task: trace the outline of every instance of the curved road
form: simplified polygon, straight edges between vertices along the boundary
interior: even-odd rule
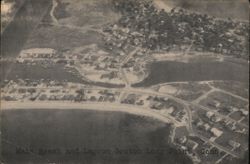
[[[55,8],[59,5],[58,4],[57,0],[53,0],[52,3],[52,7],[50,13],[50,17],[51,15],[52,21],[56,24],[58,24],[58,21],[54,15]]]

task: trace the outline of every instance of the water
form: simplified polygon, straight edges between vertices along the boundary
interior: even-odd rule
[[[55,64],[57,65],[51,65],[48,67],[43,67],[43,65],[29,65],[20,63],[8,62],[1,62],[1,66],[3,69],[3,71],[0,75],[4,80],[12,80],[16,81],[18,79],[22,79],[39,80],[44,79],[48,80],[65,81],[79,83],[83,82],[81,78],[68,72],[64,69],[63,65]]]
[[[187,10],[189,10],[193,12],[199,12],[203,14],[206,14],[220,18],[226,19],[229,18],[237,20],[249,21],[249,3],[247,0],[243,0],[237,1],[231,0],[223,1],[225,0],[217,1],[218,0],[210,1],[206,1],[188,0],[190,1],[184,0],[163,0],[165,3],[171,7],[178,7],[183,8]]]
[[[15,81],[19,79],[26,79],[35,80],[35,81],[43,79],[48,80],[52,80],[62,82],[68,81],[67,82],[79,83],[89,85],[94,85],[109,88],[122,88],[125,86],[121,84],[115,84],[99,82],[91,82],[83,79],[79,73],[75,70],[73,68],[70,73],[69,70],[66,70],[64,65],[57,64],[51,65],[47,67],[43,67],[43,65],[37,65],[39,64],[33,65],[29,65],[21,63],[10,62],[6,62],[2,61],[4,62],[0,62],[0,82],[3,80],[13,80]]]
[[[146,87],[157,84],[161,83],[172,82],[195,81],[219,80],[230,80],[237,81],[245,83],[248,83],[248,65],[244,64],[240,64],[235,62],[227,61],[222,62],[210,60],[203,60],[187,63],[172,61],[168,61],[152,63],[149,67],[150,73],[146,79],[139,83],[134,85],[136,87]]]
[[[161,164],[187,164],[191,163],[190,159],[174,149],[169,145],[168,140],[170,129],[170,125],[154,120],[145,117],[132,115],[118,112],[104,112],[88,110],[11,110],[2,112],[2,122],[3,158],[7,163],[38,163],[47,163],[49,162],[94,164],[99,163],[106,164],[150,164],[154,163]],[[32,155],[23,153],[20,153],[20,149],[15,148],[17,144],[19,148],[29,148],[33,153]],[[53,154],[52,149],[57,149],[59,153]],[[45,154],[46,150],[50,150],[50,153]],[[14,152],[19,149],[18,153]],[[39,148],[41,152],[39,153]]]

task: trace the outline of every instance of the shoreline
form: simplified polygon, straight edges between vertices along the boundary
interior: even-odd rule
[[[155,119],[168,124],[173,124],[172,122],[165,117],[151,110],[147,109],[142,109],[139,107],[135,107],[127,105],[123,105],[115,103],[104,103],[100,104],[94,103],[86,103],[66,102],[61,101],[55,102],[46,102],[48,101],[42,102],[27,102],[9,101],[11,102],[5,101],[1,101],[1,107],[0,111],[20,110],[31,109],[35,110],[42,109],[46,109],[67,110],[88,110],[108,112],[119,112],[126,113],[134,115],[143,116],[145,116],[149,118]]]
[[[10,101],[12,102],[2,101],[0,112],[6,111],[25,110],[29,109],[34,110],[40,110],[40,111],[48,109],[55,110],[80,110],[96,112],[110,112],[123,113],[138,116],[147,117],[142,119],[150,119],[161,122],[170,126],[170,133],[168,137],[168,142],[169,146],[178,151],[180,151],[176,144],[175,144],[173,139],[174,135],[174,131],[176,130],[176,126],[173,122],[169,121],[166,120],[166,117],[164,117],[153,111],[145,109],[138,109],[141,107],[133,107],[129,106],[129,110],[125,105],[117,104],[105,103],[101,104],[91,103],[86,103],[64,102],[18,102]],[[193,157],[188,154],[184,153],[183,154],[183,155],[190,159],[194,164],[196,161]]]
[[[37,102],[4,102],[4,109],[1,111],[13,111],[22,110],[25,112],[31,112],[37,110],[40,112],[42,112],[47,106],[47,109],[53,109],[52,112],[56,111],[55,109],[59,107],[64,107],[60,109],[63,110],[67,110],[68,106],[73,107],[70,109],[75,110],[77,108],[81,110],[85,110],[88,112],[94,112],[95,114],[95,111],[104,112],[115,111],[114,108],[107,108],[109,109],[104,108],[100,109],[102,108],[95,109],[97,110],[90,109],[90,105],[88,105],[88,106],[81,103],[74,103],[76,105],[72,105],[73,103],[57,102],[56,104],[55,102],[49,103],[45,102],[41,103]],[[133,108],[131,108],[132,112],[124,112],[124,110],[121,106],[120,110],[116,110],[116,112],[118,111],[122,113],[120,114],[126,113],[134,115],[135,113]],[[152,120],[152,117],[144,117],[141,119],[148,120],[156,121],[161,124],[162,120],[159,121],[159,119],[154,120],[154,117]],[[180,153],[173,143],[169,142],[167,144],[169,147],[174,149],[178,153]],[[170,123],[165,122],[162,122],[168,126],[169,126],[169,130],[172,131],[174,130],[174,125]],[[192,158],[191,158],[185,154],[183,154],[183,158],[186,158],[191,160],[192,162]],[[25,110],[25,108],[23,108],[28,106],[30,109],[34,109],[32,110]],[[171,134],[170,134],[166,137],[168,137],[168,141],[172,141],[170,139]],[[100,107],[102,106],[106,106],[104,105],[100,105]],[[29,106],[32,104],[34,106]],[[141,114],[137,114],[140,116],[141,116]],[[45,110],[48,111],[50,110]],[[121,113],[116,113],[119,114]]]
[[[220,56],[200,55],[188,55],[184,56],[180,55],[174,55],[170,54],[170,56],[167,56],[167,54],[155,54],[154,59],[155,60],[147,63],[146,64],[145,71],[147,75],[143,80],[137,83],[134,83],[130,86],[135,87],[146,87],[155,85],[157,84],[144,84],[149,78],[152,74],[153,71],[152,66],[155,65],[160,65],[158,64],[166,65],[170,63],[176,63],[181,65],[181,64],[188,68],[192,68],[191,65],[196,65],[204,63],[208,64],[212,64],[215,63],[218,67],[222,65],[223,64],[227,64],[233,65],[230,67],[236,71],[238,71],[236,69],[243,71],[249,66],[249,62],[240,59],[236,59],[231,57]],[[203,79],[203,78],[195,80],[189,79],[182,80],[177,78],[178,79],[168,80],[164,80],[164,82],[156,82],[159,84],[172,82],[193,81],[222,81],[220,80],[227,81],[235,81],[242,82],[246,83],[245,78],[243,76],[239,78],[231,78],[225,77],[227,78],[223,79],[220,77],[211,77],[211,79]],[[172,66],[175,70],[179,70],[178,69]],[[220,70],[220,68],[217,69]]]

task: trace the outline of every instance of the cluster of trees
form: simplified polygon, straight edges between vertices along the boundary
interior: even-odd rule
[[[143,37],[141,45],[146,48],[153,50],[158,49],[163,49],[167,50],[172,48],[173,46],[190,45],[194,45],[194,47],[198,47],[201,51],[211,51],[228,55],[234,55],[238,57],[248,58],[249,52],[249,24],[245,22],[236,22],[230,19],[226,20],[221,20],[211,16],[194,13],[181,9],[172,9],[170,13],[163,10],[157,10],[151,1],[145,0],[138,1],[132,0],[113,0],[114,5],[116,10],[120,12],[122,16],[118,23],[119,27],[128,28],[132,31],[140,33]]]

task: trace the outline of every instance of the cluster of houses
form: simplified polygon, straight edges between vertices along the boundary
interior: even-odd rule
[[[86,101],[97,102],[95,101],[104,102],[115,102],[120,93],[118,92],[114,92],[106,90],[95,90],[85,89],[83,85],[71,83],[66,83],[54,81],[30,81],[29,79],[21,80],[21,79],[17,82],[11,81],[7,83],[2,91],[3,95],[1,97],[2,100],[9,101],[25,100],[32,101],[68,101],[77,102]],[[79,89],[79,87],[82,88],[83,89]]]
[[[171,116],[177,120],[177,121],[181,122],[185,121],[186,115],[186,113],[182,105],[166,97],[152,96],[143,96],[136,94],[128,94],[122,99],[121,103],[129,104],[131,105],[135,105],[144,106],[151,109],[156,110],[160,112],[169,116]]]
[[[241,104],[237,105],[237,108],[236,105],[232,105],[231,103],[231,105],[227,103],[222,100],[220,100],[216,98],[215,98],[213,99],[212,99],[206,102],[206,106],[208,106],[208,107],[216,110],[220,113],[224,115],[226,114],[228,115],[232,114],[236,112],[239,112],[242,118],[243,117],[247,117],[249,116],[249,112],[248,107],[245,107]],[[240,106],[242,107],[239,107]]]
[[[35,90],[34,89],[35,93],[31,93],[29,90],[22,88],[23,89],[18,89],[18,94],[13,93],[11,94],[6,94],[2,96],[2,99],[6,101],[28,100],[31,101],[61,101],[80,102],[86,101],[95,102],[112,102],[116,101],[116,98],[114,94],[103,94],[92,96],[94,95],[90,96],[87,94],[82,95],[79,93],[76,92],[78,91],[73,92],[65,90],[52,90],[44,92],[45,91],[39,90]],[[66,92],[68,93],[63,93]]]
[[[114,37],[108,39],[119,48],[124,48],[129,44],[146,48],[152,50],[167,50],[177,49],[181,50],[183,46],[188,45],[193,45],[192,48],[196,51],[205,51],[219,53],[248,59],[249,50],[249,24],[246,22],[236,22],[230,19],[226,20],[220,20],[210,16],[191,12],[180,9],[172,9],[170,13],[163,10],[159,11],[152,2],[128,0],[126,1],[114,0],[114,5],[117,11],[121,12],[122,16],[118,23],[110,27],[107,31],[114,34]],[[120,28],[121,32],[117,34]]]
[[[238,140],[234,136],[235,134],[244,136],[248,135],[248,131],[247,131],[246,127],[233,120],[229,118],[228,119],[220,116],[220,115],[211,110],[212,111],[199,111],[198,114],[199,117],[194,119],[192,123],[194,128],[197,133],[214,142],[219,142],[217,143],[222,144],[230,150],[235,151],[239,150],[242,151],[241,149],[245,149],[242,146],[243,140],[242,142]]]
[[[53,49],[49,48],[32,48],[30,49],[26,49],[21,51],[18,57],[19,60],[29,58],[55,58],[57,55],[57,51]]]
[[[93,67],[94,70],[116,70],[118,69],[120,65],[119,64],[119,59],[115,58],[111,56],[105,55],[97,54],[95,55],[87,56],[80,59],[79,60],[82,65],[85,65],[89,67]]]
[[[187,138],[187,136],[183,136],[181,137],[176,139],[176,143],[180,144],[181,145],[181,149],[185,150],[189,150],[187,151],[192,152],[200,145],[194,141]]]
[[[186,113],[183,106],[180,104],[171,99],[164,97],[159,97],[155,96],[157,97],[149,97],[149,100],[151,100],[150,108],[153,109],[166,112],[176,119],[177,121],[182,122],[185,120]]]
[[[140,98],[140,95],[136,94],[129,94],[125,96],[121,101],[122,105],[123,104],[138,105],[141,106],[145,105],[145,100]]]
[[[214,127],[208,123],[204,122],[201,120],[197,120],[195,123],[195,125],[197,128],[198,129],[202,132],[207,133],[209,138],[213,138],[212,137],[215,139],[219,137],[223,134],[223,130],[219,129],[215,127]]]

